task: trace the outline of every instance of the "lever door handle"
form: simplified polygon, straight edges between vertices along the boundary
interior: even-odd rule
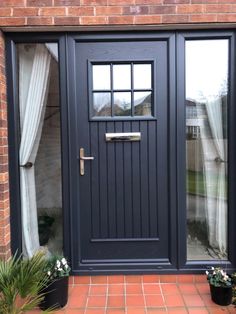
[[[84,148],[80,148],[80,174],[82,177],[85,173],[84,161],[89,160],[94,160],[94,157],[90,156],[84,156]]]
[[[87,157],[84,156],[79,158],[82,160],[94,160],[94,157],[90,157],[86,156]]]

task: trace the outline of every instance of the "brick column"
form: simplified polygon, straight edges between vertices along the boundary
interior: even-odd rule
[[[7,112],[6,89],[5,64],[5,52],[4,37],[1,31],[0,33],[0,259],[5,259],[9,258],[11,254],[10,245],[10,239],[11,241],[10,232],[10,218],[9,195],[8,172],[8,155],[7,122]]]

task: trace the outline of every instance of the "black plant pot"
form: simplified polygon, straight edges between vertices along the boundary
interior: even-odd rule
[[[66,277],[62,277],[54,281],[49,285],[45,288],[43,289],[42,293],[46,293],[45,294],[44,300],[40,303],[39,307],[43,310],[53,307],[53,309],[58,309],[63,307],[67,304],[68,298],[68,288],[69,278],[68,276]]]
[[[216,287],[212,285],[210,285],[210,288],[212,301],[219,305],[223,305],[224,306],[228,305],[232,303],[232,287]]]

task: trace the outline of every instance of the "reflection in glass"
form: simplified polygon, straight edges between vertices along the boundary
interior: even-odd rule
[[[227,259],[227,185],[227,115],[228,71],[228,40],[190,40],[186,42],[186,156],[187,222],[187,256],[188,260],[210,260]]]
[[[134,112],[135,116],[151,116],[152,112],[151,111],[151,92],[134,92]]]
[[[111,88],[110,83],[110,65],[94,65],[92,66],[93,74],[92,73],[93,81],[93,89],[96,90],[108,90]]]
[[[151,64],[134,64],[133,68],[134,74],[133,72],[134,80],[134,89],[149,89],[152,87],[151,80],[152,82],[151,68]]]
[[[95,93],[94,91],[93,96],[93,116],[111,116],[111,94],[109,93]]]
[[[130,116],[131,114],[131,93],[129,92],[115,92],[114,95],[114,115],[119,116]]]
[[[125,64],[121,65],[121,64],[119,65],[114,65],[113,68],[113,88],[116,89],[130,89],[131,87],[131,67],[129,64]]]

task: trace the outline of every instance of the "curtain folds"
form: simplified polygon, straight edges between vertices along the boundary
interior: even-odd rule
[[[42,129],[47,99],[51,57],[49,52],[43,44],[36,44],[38,45],[21,46],[19,56],[19,99],[20,113],[21,139],[19,153],[21,188],[22,234],[23,232],[23,252],[24,256],[31,257],[40,248],[38,230],[37,209],[36,198],[35,181],[34,164],[36,157],[41,136]]]
[[[210,131],[210,135],[206,125],[201,125],[201,137],[203,152],[203,159],[205,183],[206,203],[206,219],[208,230],[208,240],[211,247],[215,248],[223,254],[227,253],[227,209],[226,180],[227,158],[226,141],[223,135],[222,101],[220,97],[206,102],[206,110]]]

